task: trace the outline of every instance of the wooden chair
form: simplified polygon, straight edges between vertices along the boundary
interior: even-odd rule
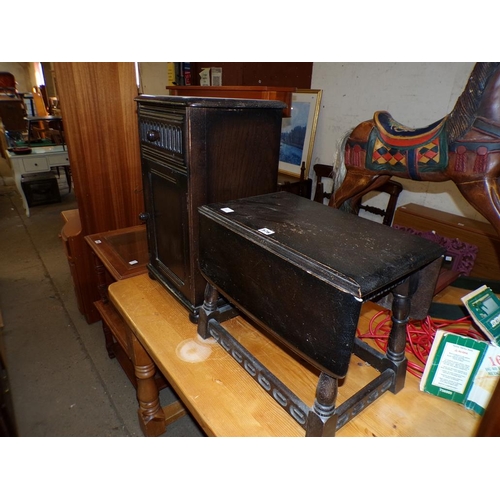
[[[311,199],[312,189],[312,178],[305,179],[305,162],[302,162],[300,175],[299,179],[290,178],[288,175],[279,173],[278,176],[278,191],[284,191],[296,194],[299,196]]]
[[[50,127],[50,122],[42,119],[36,120],[33,118],[45,118],[49,117],[48,109],[46,104],[46,100],[42,92],[42,88],[34,86],[32,90],[33,99],[36,116],[29,120],[28,133],[28,146],[30,146],[32,140],[38,140],[49,139],[56,144],[60,144],[62,140],[60,139],[61,135],[61,131],[57,129],[55,130]]]
[[[313,167],[316,177],[316,188],[315,192],[314,201],[321,203],[323,203],[325,199],[329,199],[331,195],[331,192],[325,192],[323,183],[321,179],[326,178],[333,179],[333,166],[329,165],[319,164],[315,164]]]
[[[383,224],[391,226],[396,208],[399,195],[403,191],[403,186],[398,182],[390,180],[383,185],[370,192],[383,192],[389,194],[389,199],[385,209],[372,206],[362,202],[362,196],[355,197],[352,201],[352,205],[356,214],[361,209],[373,214],[383,217]],[[313,168],[316,175],[317,181],[314,201],[321,203],[326,199],[330,199],[332,192],[325,192],[322,178],[333,178],[333,166],[320,164],[315,164]]]

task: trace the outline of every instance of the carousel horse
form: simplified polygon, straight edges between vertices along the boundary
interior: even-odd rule
[[[439,182],[452,180],[467,201],[492,224],[500,236],[500,210],[499,187],[500,165],[500,63],[477,63],[474,67],[466,86],[451,113],[435,123],[420,129],[412,129],[396,122],[388,112],[382,111],[376,112],[373,119],[359,124],[345,137],[339,151],[340,160],[334,175],[334,189],[328,205],[338,208],[348,209],[351,200],[381,186],[394,176],[413,180]]]

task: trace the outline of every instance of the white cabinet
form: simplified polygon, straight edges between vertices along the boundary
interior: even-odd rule
[[[43,172],[51,169],[50,168],[46,157],[29,157],[23,158],[19,157],[14,160],[17,164],[17,168],[23,173],[30,173]]]
[[[47,155],[46,158],[49,165],[50,166],[60,166],[69,165],[69,157],[67,151],[65,154],[53,153],[55,154]]]
[[[17,155],[7,151],[8,157],[14,171],[14,178],[17,189],[23,201],[23,204],[26,211],[26,216],[30,215],[28,204],[21,183],[23,174],[37,173],[50,171],[50,168],[60,166],[65,167],[70,165],[68,152],[66,148],[62,146],[47,146],[45,147],[34,147],[29,155]],[[69,175],[67,175],[68,183],[71,182]]]

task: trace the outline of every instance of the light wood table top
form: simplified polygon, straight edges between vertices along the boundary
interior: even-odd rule
[[[109,288],[110,299],[199,424],[209,436],[304,436],[305,432],[245,371],[220,345],[202,340],[197,334],[196,325],[190,322],[185,308],[157,282],[145,274],[111,284]],[[474,436],[479,416],[455,403],[444,400],[419,391],[419,378],[407,373],[405,388],[396,395],[387,392],[337,432],[338,436]],[[242,317],[236,317],[224,323],[224,327],[265,366],[296,394],[308,407],[313,404],[318,373],[289,353]],[[374,378],[379,373],[353,355],[348,373],[339,390],[337,404],[340,404]],[[361,331],[366,331],[369,319],[380,309],[370,303],[365,303],[359,325]]]

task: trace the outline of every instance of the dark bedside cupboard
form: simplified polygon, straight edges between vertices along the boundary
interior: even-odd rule
[[[140,217],[146,221],[149,258],[148,270],[151,277],[156,279],[180,300],[189,311],[191,320],[196,322],[199,308],[203,302],[205,283],[198,269],[198,206],[277,191],[277,182],[282,114],[285,104],[279,101],[244,99],[141,95],[137,99],[145,211]]]

